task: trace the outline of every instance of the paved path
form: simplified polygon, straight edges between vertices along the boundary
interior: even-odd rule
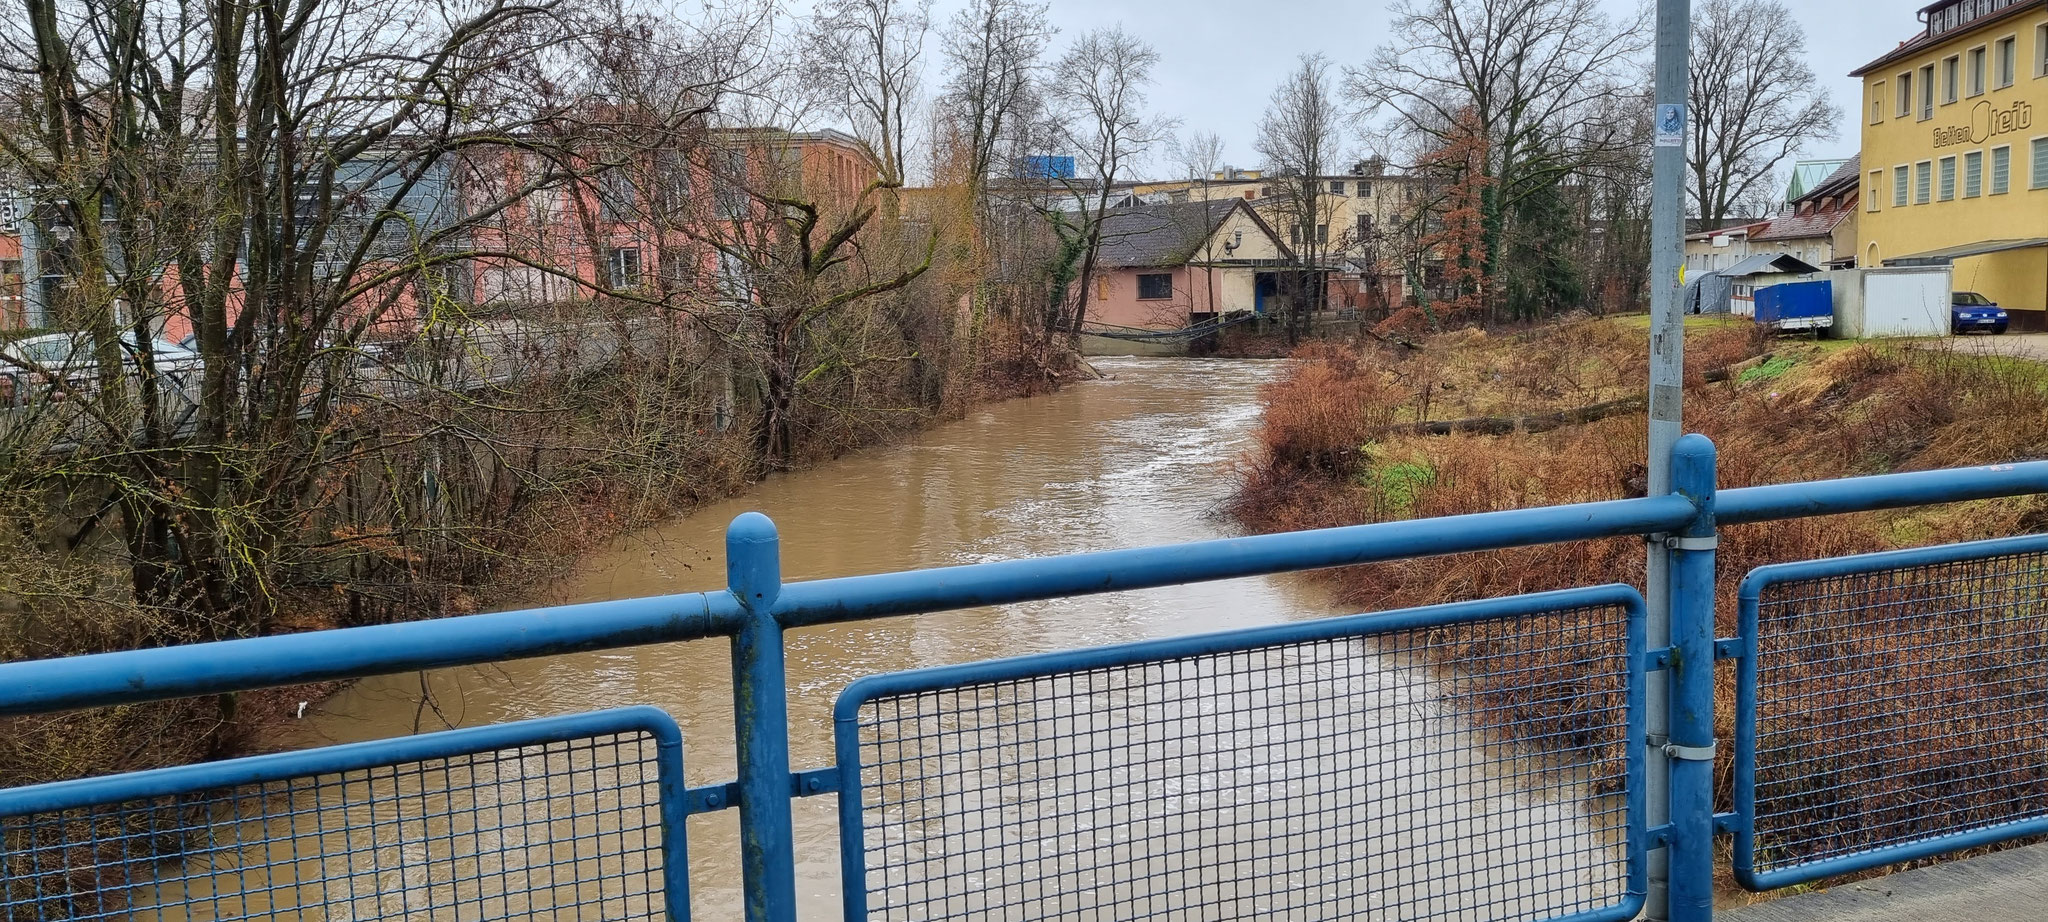
[[[1744,908],[1716,911],[1719,922],[1966,922],[2035,922],[2048,917],[2048,845],[2036,845],[1915,869],[1819,891],[1784,897]]]
[[[1981,352],[2025,358],[2048,362],[2048,333],[2009,333],[1995,336],[1975,335],[1946,338],[1928,341],[1928,348],[1942,348],[1951,347],[1966,354]]]

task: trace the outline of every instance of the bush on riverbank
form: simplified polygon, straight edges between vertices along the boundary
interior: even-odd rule
[[[1465,430],[1433,435],[1417,423],[1458,419],[1513,420],[1622,401],[1639,391],[1647,366],[1641,323],[1624,319],[1568,324],[1502,336],[1467,330],[1429,338],[1420,349],[1311,347],[1268,393],[1257,455],[1244,461],[1232,512],[1255,531],[1273,531],[1419,518],[1643,495],[1646,425],[1640,408],[1534,433],[1521,424],[1499,434]],[[1705,322],[1689,328],[1686,345],[1686,426],[1717,441],[1722,488],[2048,457],[2048,368],[1973,354],[1967,345],[1924,350],[1901,344],[1800,343],[1759,338],[1744,326]],[[2031,497],[1729,528],[1720,541],[1719,637],[1736,633],[1736,580],[1751,568],[1770,563],[2048,530],[2048,500]],[[1614,539],[1358,567],[1330,572],[1344,604],[1365,611],[1615,582],[1641,584],[1644,554],[1640,539]],[[1966,737],[1972,760],[2033,745],[2012,732],[1929,719],[1906,727],[1894,750],[1923,764],[1947,810],[1984,811],[2006,795],[1941,766],[1936,755]],[[1955,681],[1938,662],[1898,663],[1890,680],[1911,685],[1942,713],[1967,714],[2001,686]],[[1795,678],[1814,700],[1865,701],[1852,672],[1822,664]],[[1513,718],[1530,734],[1572,719],[1573,700],[1520,701]],[[1565,686],[1582,665],[1556,653],[1525,664],[1530,684]],[[1898,641],[1899,624],[1844,630],[1839,641],[1879,657]],[[1734,670],[1723,670],[1718,691],[1719,736],[1732,736]],[[1840,824],[1838,809],[1815,797],[1794,805],[1812,823]],[[1730,809],[1732,775],[1724,758],[1718,782],[1720,809]]]
[[[554,580],[593,545],[632,528],[745,490],[764,470],[756,422],[761,406],[747,358],[690,329],[620,319],[636,346],[600,364],[563,374],[554,354],[531,356],[482,393],[427,388],[413,401],[369,399],[347,406],[320,437],[332,459],[309,484],[311,514],[291,527],[293,547],[261,575],[269,614],[234,623],[136,602],[125,576],[129,557],[112,527],[101,524],[107,485],[74,474],[70,458],[42,453],[32,431],[9,430],[0,442],[0,604],[0,662],[424,618],[485,610]],[[985,402],[1052,387],[1041,336],[989,322],[972,333],[949,322],[955,293],[935,283],[912,288],[819,334],[837,346],[840,358],[812,373],[795,408],[793,462],[800,466],[894,439]],[[269,721],[289,718],[297,701],[318,697],[317,690],[293,689],[66,714],[0,719],[0,787],[171,764],[243,751]]]

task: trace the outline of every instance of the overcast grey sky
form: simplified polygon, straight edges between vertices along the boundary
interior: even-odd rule
[[[1258,165],[1252,143],[1256,122],[1272,90],[1303,52],[1323,52],[1339,65],[1363,63],[1372,48],[1386,41],[1385,0],[1051,0],[1050,18],[1061,31],[1054,53],[1076,34],[1118,22],[1153,45],[1162,55],[1150,101],[1157,112],[1180,119],[1184,130],[1214,131],[1224,139],[1228,163],[1248,167]],[[1844,114],[1836,141],[1818,143],[1804,157],[1848,156],[1856,150],[1860,86],[1846,74],[1916,32],[1915,13],[1927,0],[1786,0],[1807,27],[1810,63]],[[959,6],[958,0],[940,0],[933,13],[940,23]],[[1602,0],[1619,16],[1635,9],[1634,0]]]

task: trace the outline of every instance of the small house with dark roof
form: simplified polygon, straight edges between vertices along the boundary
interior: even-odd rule
[[[1300,272],[1292,266],[1293,254],[1271,227],[1244,199],[1219,199],[1126,207],[1109,212],[1104,218],[1085,319],[1092,326],[1138,330],[1179,330],[1207,320],[1239,312],[1275,312],[1283,291],[1295,287],[1284,283]]]

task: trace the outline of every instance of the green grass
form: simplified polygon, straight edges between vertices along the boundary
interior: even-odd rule
[[[1783,377],[1796,366],[1797,360],[1787,356],[1775,356],[1766,361],[1744,370],[1738,375],[1738,383],[1746,385],[1758,382],[1776,380]]]

